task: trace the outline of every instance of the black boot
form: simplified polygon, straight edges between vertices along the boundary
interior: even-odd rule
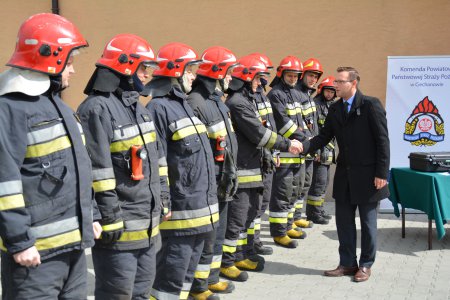
[[[265,246],[261,243],[258,243],[254,244],[254,249],[256,253],[256,254],[263,255],[271,255],[273,252],[273,248],[271,247]]]
[[[325,225],[329,223],[329,220],[323,217],[319,210],[319,208],[318,206],[308,205],[307,203],[306,210],[307,220],[317,224]]]

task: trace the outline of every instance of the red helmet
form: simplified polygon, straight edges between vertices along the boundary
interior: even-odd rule
[[[234,68],[232,73],[232,77],[237,78],[246,82],[250,82],[254,79],[256,75],[269,75],[267,67],[260,59],[252,55],[242,57],[239,61],[239,64]]]
[[[303,63],[303,72],[302,77],[303,79],[304,74],[309,71],[309,72],[313,72],[318,74],[320,76],[317,78],[320,78],[323,73],[323,71],[322,67],[320,63],[317,59],[313,58],[310,58]]]
[[[158,63],[159,69],[153,72],[153,76],[160,76],[173,77],[177,78],[182,77],[185,69],[187,65],[194,64],[199,64],[203,61],[197,59],[199,58],[196,53],[190,46],[180,43],[174,42],[176,43],[170,43],[162,47],[159,51],[156,59]]]
[[[331,76],[328,76],[323,79],[320,84],[319,84],[317,93],[320,94],[322,89],[324,88],[336,90],[335,89],[334,83],[335,77]]]
[[[75,49],[88,46],[87,42],[74,25],[66,19],[58,15],[46,13],[40,13],[32,16],[23,23],[19,29],[15,51],[7,64],[9,66],[32,70],[52,75],[58,75],[64,70],[71,52]]]
[[[214,46],[205,50],[202,55],[202,63],[197,71],[197,75],[203,75],[203,76],[215,79],[223,79],[227,73],[228,69],[236,65],[237,64],[237,60],[235,56],[229,49],[219,46]]]
[[[257,52],[251,54],[249,55],[255,56],[265,64],[268,70],[272,70],[274,67],[272,62],[269,58],[269,57],[261,53]]]
[[[136,72],[140,64],[148,66],[154,65],[156,68],[155,54],[150,45],[147,41],[140,37],[132,34],[119,34],[111,39],[104,49],[102,56],[96,63],[97,66],[103,66],[109,68],[122,74],[131,76]]]
[[[298,73],[302,73],[303,69],[303,67],[302,63],[297,57],[293,56],[287,56],[281,60],[279,65],[277,68],[277,74],[276,76],[281,78],[284,72],[287,71]]]

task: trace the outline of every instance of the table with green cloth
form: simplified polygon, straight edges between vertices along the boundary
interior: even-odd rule
[[[409,168],[392,168],[389,181],[390,199],[393,205],[395,214],[398,218],[400,215],[398,204],[402,205],[402,237],[405,237],[405,208],[410,208],[422,211],[428,215],[429,225],[428,237],[429,249],[431,249],[431,220],[435,220],[435,223],[438,240],[442,239],[445,234],[444,224],[450,219],[450,172],[422,172],[413,170]]]

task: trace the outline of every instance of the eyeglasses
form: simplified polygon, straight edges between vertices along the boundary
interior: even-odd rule
[[[351,82],[354,80],[334,80],[333,83],[336,84],[342,84],[346,82]]]

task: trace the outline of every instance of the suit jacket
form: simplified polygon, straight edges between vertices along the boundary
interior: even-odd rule
[[[337,140],[339,151],[334,179],[333,196],[338,203],[348,197],[347,185],[349,188],[351,204],[360,204],[379,201],[389,196],[388,186],[378,190],[374,187],[374,177],[387,179],[389,169],[390,153],[386,114],[378,98],[363,95],[358,89],[355,95],[348,117],[344,117],[344,106],[342,98],[331,105],[324,126],[316,137],[303,143],[305,153],[310,153],[326,145],[334,136]]]

